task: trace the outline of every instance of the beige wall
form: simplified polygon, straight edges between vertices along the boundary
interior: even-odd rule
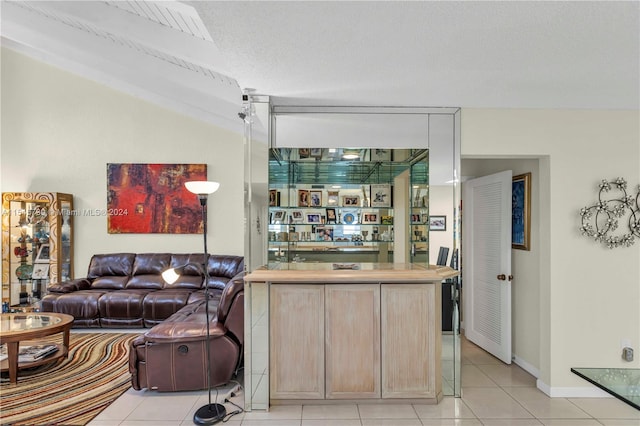
[[[539,157],[539,219],[538,242],[532,241],[539,250],[539,341],[539,387],[553,395],[579,395],[583,389],[593,389],[569,371],[571,367],[639,367],[640,359],[628,364],[621,359],[620,339],[630,339],[637,352],[640,344],[640,241],[629,248],[608,249],[581,235],[579,210],[597,199],[598,184],[603,179],[625,177],[634,191],[640,183],[640,119],[637,111],[531,110],[464,109],[461,116],[462,158],[504,158]]]
[[[429,215],[446,215],[446,231],[429,231],[429,263],[436,265],[440,247],[448,247],[449,251],[447,265],[449,265],[453,254],[454,246],[453,236],[454,222],[453,218],[454,198],[453,186],[436,185],[429,187]]]
[[[76,209],[106,209],[106,163],[208,163],[208,179],[219,181],[222,187],[209,198],[209,253],[242,255],[244,250],[243,235],[243,141],[242,136],[184,116],[36,61],[3,47],[2,52],[2,68],[1,191],[33,191],[67,192],[73,194]],[[198,252],[203,248],[201,235],[134,234],[107,234],[107,217],[77,216],[75,220],[75,276],[85,277],[91,254],[123,251],[130,252]]]

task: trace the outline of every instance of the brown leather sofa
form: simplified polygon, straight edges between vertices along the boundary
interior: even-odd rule
[[[67,313],[74,316],[74,327],[131,328],[151,328],[130,344],[129,366],[133,389],[145,388],[161,391],[199,390],[206,388],[206,327],[204,279],[196,267],[187,267],[176,283],[166,284],[160,275],[164,270],[190,263],[203,264],[204,254],[181,254],[149,253],[143,254],[118,253],[93,255],[87,277],[49,286],[49,293],[42,300],[42,311]],[[210,255],[207,266],[209,294],[211,386],[229,382],[242,362],[244,319],[244,259],[239,256]]]
[[[179,280],[172,284],[165,283],[161,275],[165,270],[191,263],[203,264],[204,254],[147,253],[143,254],[123,253],[93,255],[86,277],[52,285],[47,289],[48,293],[42,300],[42,311],[71,314],[74,318],[74,327],[131,328],[150,328],[160,323],[187,305],[204,300],[203,278],[196,267],[188,267]],[[240,256],[210,255],[207,266],[208,284],[213,301],[217,304],[227,283],[236,278],[241,278],[244,270],[244,259]]]
[[[206,374],[206,326],[205,299],[186,306],[133,341],[130,347],[129,359],[132,387],[137,390],[144,388],[160,391],[177,391],[207,389]],[[211,300],[209,307],[210,331],[209,347],[211,362],[210,380],[213,387],[229,382],[236,372],[242,361],[244,326],[244,282],[241,278],[230,281],[226,286],[218,302]]]

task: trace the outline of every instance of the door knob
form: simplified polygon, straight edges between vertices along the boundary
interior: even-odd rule
[[[513,279],[513,275],[509,275],[508,278],[509,281],[512,281]]]
[[[497,276],[497,279],[502,281],[506,280],[506,276],[505,274],[501,274]]]

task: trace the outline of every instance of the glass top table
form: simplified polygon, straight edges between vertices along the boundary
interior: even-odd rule
[[[640,369],[634,368],[571,368],[572,372],[612,395],[639,410],[640,410]]]
[[[0,344],[6,344],[8,359],[0,361],[0,370],[9,372],[10,383],[16,383],[19,369],[31,367],[52,361],[67,355],[69,347],[69,334],[74,320],[74,316],[58,313],[3,313],[0,317]],[[19,363],[19,350],[20,342],[46,337],[58,333],[62,333],[62,345],[58,345],[58,351],[51,355],[32,362]]]

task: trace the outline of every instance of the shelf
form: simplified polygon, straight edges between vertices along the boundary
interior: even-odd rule
[[[58,193],[36,193],[2,192],[3,222],[3,244],[8,250],[3,250],[3,288],[2,299],[13,305],[18,304],[25,294],[45,296],[48,285],[73,277],[73,216],[65,216],[58,212],[73,211],[73,195]],[[41,278],[32,278],[32,271],[36,271],[36,276]]]

